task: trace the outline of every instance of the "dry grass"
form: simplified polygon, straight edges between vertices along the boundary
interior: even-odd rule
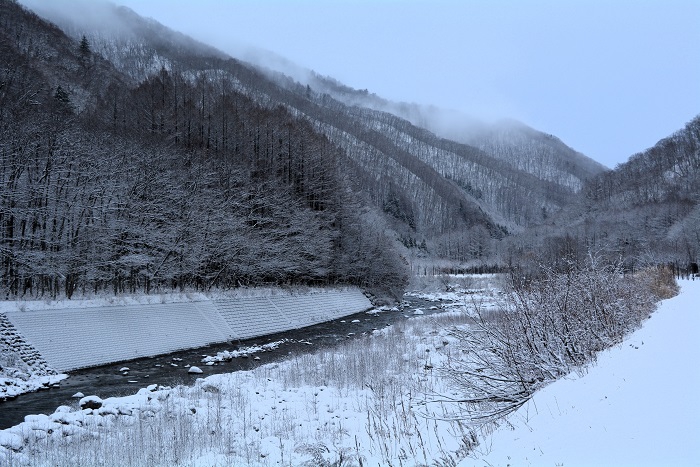
[[[647,287],[650,292],[661,300],[672,298],[678,294],[680,289],[676,281],[672,270],[664,266],[659,267],[652,267],[644,269],[635,274],[635,278],[644,284],[642,285]]]
[[[19,452],[8,451],[4,465],[90,466],[195,465],[327,465],[350,466],[373,465],[450,465],[463,456],[473,436],[461,423],[439,420],[441,407],[434,407],[436,418],[425,417],[431,395],[446,391],[442,380],[432,372],[453,350],[444,330],[448,327],[466,324],[470,319],[465,313],[451,312],[408,320],[370,335],[344,341],[333,347],[291,357],[285,361],[263,366],[253,371],[215,376],[200,380],[194,386],[144,393],[130,403],[105,401],[105,406],[113,409],[85,416],[74,407],[71,415],[80,421],[59,425],[53,433],[24,427],[24,448]]]

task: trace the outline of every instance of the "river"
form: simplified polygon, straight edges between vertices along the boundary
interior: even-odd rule
[[[354,338],[404,319],[410,319],[417,308],[422,309],[426,315],[439,312],[440,308],[430,310],[437,304],[412,297],[407,297],[400,311],[390,311],[373,314],[360,313],[332,321],[304,328],[233,343],[224,343],[162,355],[73,371],[58,387],[22,395],[12,400],[0,402],[0,429],[8,428],[22,422],[25,416],[31,414],[52,414],[59,405],[70,405],[77,402],[73,395],[80,392],[86,395],[97,395],[102,398],[134,394],[139,389],[154,383],[165,386],[174,386],[180,384],[191,384],[198,378],[214,374],[248,370],[264,364],[283,359],[290,355],[313,351],[322,346],[330,346],[347,339]],[[247,358],[241,357],[208,366],[201,361],[204,356],[215,356],[218,352],[229,351],[284,340],[276,349],[257,353]],[[203,374],[189,374],[186,365],[196,366],[203,370]]]

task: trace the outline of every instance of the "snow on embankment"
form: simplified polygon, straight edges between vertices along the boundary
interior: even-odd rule
[[[41,356],[37,350],[27,343],[4,314],[0,312],[0,401],[25,393],[47,388],[66,378],[66,374],[58,374]]]
[[[282,332],[292,329],[297,329],[328,321],[371,309],[371,303],[357,287],[344,290],[319,290],[306,294],[282,294],[263,297],[248,297],[233,299],[218,299],[214,301],[217,310],[232,330],[231,339],[240,340]]]
[[[582,377],[572,376],[556,381],[534,395],[531,401],[509,417],[506,422],[460,466],[525,466],[554,465],[573,466],[610,465],[617,466],[700,465],[700,406],[695,399],[700,383],[700,344],[700,281],[682,281],[680,295],[663,302],[643,327],[631,335],[620,345],[599,354],[597,361]]]
[[[67,371],[119,361],[167,353],[178,350],[203,346],[213,343],[226,341],[228,334],[226,324],[217,314],[212,302],[195,302],[191,303],[174,303],[159,305],[136,305],[120,307],[107,307],[17,312],[8,312],[7,317],[24,337],[38,350],[51,366],[61,371]]]
[[[238,340],[276,333],[320,323],[370,309],[371,304],[358,288],[341,290],[321,289],[298,294],[282,293],[252,296],[236,296],[177,303],[149,304],[131,304],[123,306],[105,306],[6,312],[7,319],[53,368],[64,371],[168,353],[179,350],[200,347],[229,340]]]

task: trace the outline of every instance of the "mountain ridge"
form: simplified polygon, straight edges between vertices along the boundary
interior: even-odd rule
[[[611,224],[630,223],[599,197],[601,188],[632,178],[626,165],[611,171],[557,139],[512,119],[486,124],[433,107],[393,102],[311,72],[303,80],[244,62],[119,6],[104,3],[100,18],[115,16],[112,30],[63,18],[62,31],[9,0],[1,0],[6,32],[0,45],[26,75],[18,82],[11,67],[5,67],[1,98],[7,103],[0,130],[24,142],[7,150],[18,162],[32,140],[31,125],[44,127],[62,153],[74,151],[96,179],[105,176],[95,163],[120,169],[106,149],[123,156],[128,168],[97,200],[90,197],[89,180],[75,195],[91,209],[113,209],[122,216],[115,225],[106,213],[99,216],[107,250],[118,246],[115,263],[105,258],[102,266],[86,266],[82,248],[92,248],[86,240],[85,215],[75,211],[64,220],[75,228],[72,241],[61,231],[51,232],[50,222],[58,223],[65,208],[37,198],[31,190],[56,190],[56,198],[67,204],[65,190],[55,179],[26,178],[20,186],[4,171],[3,179],[19,190],[8,199],[5,212],[22,214],[3,217],[7,254],[2,258],[8,275],[29,274],[29,290],[35,290],[41,274],[31,272],[31,255],[72,258],[76,269],[59,273],[69,291],[88,280],[105,286],[108,275],[119,273],[117,291],[126,286],[148,287],[151,282],[204,286],[293,281],[369,283],[396,274],[388,287],[397,295],[407,266],[441,261],[455,265],[512,264],[504,252],[526,252],[571,234],[584,244],[605,241],[608,249],[627,240],[610,239],[611,229],[585,216],[596,211]],[[11,99],[34,86],[41,88],[35,103],[46,115],[41,117]],[[637,178],[648,193],[670,169]],[[456,130],[441,120],[467,123],[454,139],[444,136]],[[36,164],[53,164],[51,154],[37,149]],[[236,246],[217,249],[214,238],[234,238]],[[71,174],[70,157],[51,167]],[[681,217],[694,203],[687,200],[674,205]],[[37,232],[51,239],[58,251],[46,250]],[[188,274],[178,276],[175,260],[187,265]],[[206,233],[201,239],[193,226],[204,225]],[[650,222],[657,223],[662,214],[656,209]],[[183,237],[197,247],[188,252]],[[248,238],[248,250],[236,242]],[[596,229],[596,240],[591,242],[590,229]],[[181,234],[167,234],[166,225]],[[30,214],[37,205],[41,216]],[[123,227],[121,239],[114,225]],[[144,153],[141,161],[130,154]],[[18,118],[13,109],[24,109]]]

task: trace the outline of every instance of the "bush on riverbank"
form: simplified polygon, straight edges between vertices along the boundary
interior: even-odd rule
[[[526,402],[537,389],[573,371],[583,371],[585,365],[595,360],[597,353],[622,341],[623,337],[640,326],[653,310],[658,300],[675,295],[678,289],[672,275],[664,269],[648,269],[633,275],[624,275],[619,264],[606,264],[591,254],[584,263],[570,263],[565,270],[542,266],[538,275],[525,278],[513,277],[510,282],[510,291],[495,312],[483,310],[474,304],[475,322],[468,328],[454,328],[451,334],[459,340],[463,357],[449,361],[443,372],[461,390],[460,409],[454,416],[480,422],[493,421],[515,410]]]

